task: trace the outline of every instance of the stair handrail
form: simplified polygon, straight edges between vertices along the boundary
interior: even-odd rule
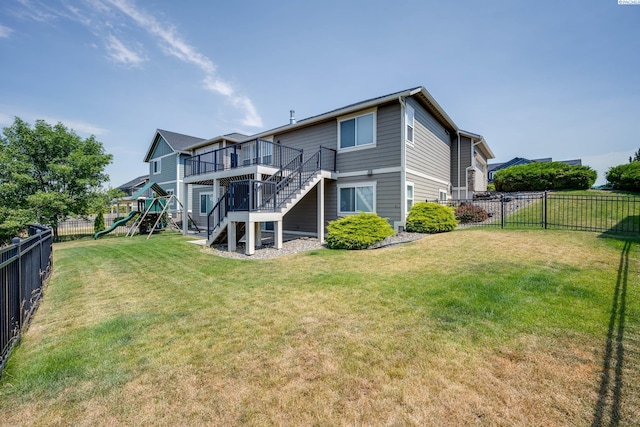
[[[220,226],[227,214],[229,203],[230,188],[225,191],[225,192],[218,200],[216,204],[207,215],[207,238],[209,238],[215,229]],[[211,227],[212,222],[215,222],[215,226]],[[213,215],[213,221],[211,220]],[[215,214],[217,211],[217,215]]]

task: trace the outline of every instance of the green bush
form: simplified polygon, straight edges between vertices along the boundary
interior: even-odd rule
[[[105,229],[105,223],[104,216],[102,212],[99,212],[96,216],[95,220],[94,221],[94,233],[96,233]]]
[[[567,190],[585,190],[590,188],[594,183],[597,177],[597,172],[587,166],[574,166],[559,162],[534,162],[529,164],[513,166],[497,171],[494,176],[494,184],[497,191],[507,192],[524,191]]]
[[[608,170],[606,176],[607,181],[612,185],[613,189],[630,191],[635,192],[640,192],[640,161],[636,161],[634,162],[613,167]]]
[[[486,210],[481,207],[475,205],[469,204],[462,204],[456,208],[455,212],[455,216],[458,221],[462,223],[475,223],[482,222],[488,219],[488,214]]]
[[[383,240],[387,237],[392,236],[395,234],[393,229],[386,220],[373,213],[360,213],[360,214],[341,218],[330,222],[327,227],[328,231],[326,240],[328,249],[365,249],[370,246]]]
[[[454,211],[452,208],[435,203],[423,202],[417,202],[411,209],[407,218],[406,225],[407,231],[421,233],[435,233],[451,231],[456,227],[458,222],[455,217]]]

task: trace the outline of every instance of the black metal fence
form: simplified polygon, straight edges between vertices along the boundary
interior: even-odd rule
[[[640,233],[640,197],[617,195],[583,195],[547,192],[519,193],[497,194],[471,200],[458,200],[445,202],[454,209],[460,222],[459,227],[479,226],[503,228],[532,228],[577,230],[622,233]]]
[[[25,239],[14,238],[11,244],[0,249],[0,375],[12,348],[19,340],[22,332],[28,325],[32,315],[36,309],[42,293],[43,285],[50,275],[52,268],[52,232],[50,228],[34,225],[29,228],[29,237]]]

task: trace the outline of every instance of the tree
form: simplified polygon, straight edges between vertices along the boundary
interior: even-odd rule
[[[3,135],[0,139],[0,206],[10,209],[27,210],[31,213],[31,219],[52,227],[54,232],[54,240],[58,238],[58,224],[71,215],[84,215],[88,213],[93,199],[101,190],[101,185],[109,179],[103,169],[112,161],[112,156],[104,151],[103,145],[92,136],[83,140],[72,130],[67,129],[61,122],[53,126],[42,120],[37,120],[34,127],[17,117],[13,124],[3,129]]]
[[[612,167],[607,171],[606,176],[607,181],[611,184],[614,189],[619,190],[623,190],[635,192],[640,192],[640,161],[635,161],[633,162]]]
[[[595,183],[597,176],[597,172],[588,166],[568,165],[561,162],[534,162],[529,164],[512,166],[498,171],[494,174],[494,182],[496,190],[505,192],[524,191],[569,190],[579,190],[588,189]]]
[[[634,154],[634,155],[629,157],[629,163],[635,162],[639,162],[640,160],[640,147]]]

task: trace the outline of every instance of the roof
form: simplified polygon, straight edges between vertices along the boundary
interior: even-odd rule
[[[369,99],[342,107],[314,116],[300,120],[295,123],[282,126],[253,135],[250,139],[265,137],[271,135],[309,126],[324,121],[354,112],[387,103],[397,101],[401,98],[414,96],[428,108],[428,109],[443,126],[454,132],[460,130],[457,126],[427,90],[424,87],[420,86]]]
[[[235,132],[227,134],[218,136],[205,140],[198,141],[197,143],[185,147],[185,150],[193,150],[203,146],[209,145],[213,143],[225,141],[229,141],[234,143],[238,143],[253,138],[248,135],[243,134]]]
[[[153,139],[143,161],[148,162],[158,142],[158,136],[161,136],[167,143],[174,152],[189,154],[187,147],[206,140],[203,138],[195,137],[161,129],[157,129]]]
[[[135,187],[148,181],[149,177],[148,173],[147,175],[143,175],[136,178],[121,185],[116,188],[120,189],[129,189],[133,187]]]
[[[160,185],[154,182],[148,182],[145,186],[138,190],[135,194],[130,197],[130,199],[135,200],[143,196],[143,194],[148,191],[146,190],[152,189],[159,196],[167,196],[168,194]]]

